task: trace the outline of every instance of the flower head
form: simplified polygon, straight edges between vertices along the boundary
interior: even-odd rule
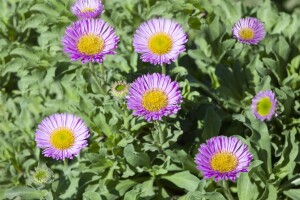
[[[239,42],[247,44],[258,44],[265,36],[266,32],[264,26],[264,24],[257,19],[255,18],[249,17],[245,17],[247,18],[241,18],[234,26],[232,30],[234,36]]]
[[[41,188],[45,186],[43,185],[50,183],[52,181],[53,175],[52,171],[45,165],[43,165],[36,167],[35,170],[30,172],[30,176],[31,175],[29,179],[30,184],[33,184],[39,188]]]
[[[72,5],[71,10],[73,14],[80,18],[94,18],[100,15],[103,11],[103,6],[101,2],[101,0],[78,0]]]
[[[180,104],[182,101],[182,96],[177,82],[172,81],[170,77],[162,74],[155,73],[153,74],[148,74],[137,78],[131,85],[127,99],[127,103],[128,109],[133,110],[133,115],[138,116],[143,116],[147,121],[154,120],[160,120],[164,116],[175,114],[180,108]]]
[[[121,98],[125,97],[128,93],[129,88],[127,83],[124,81],[116,81],[118,82],[114,82],[111,87],[111,92],[112,96],[114,96],[116,98]]]
[[[156,19],[152,19],[145,22],[137,29],[133,39],[133,45],[136,52],[142,54],[141,59],[145,62],[149,62],[156,65],[157,64],[162,65],[166,63],[170,64],[170,62],[176,60],[179,54],[185,51],[185,44],[187,41],[187,36],[180,25],[176,22],[169,19],[160,18]]]
[[[115,48],[116,50],[119,38],[115,33],[114,29],[110,26],[104,21],[100,19],[83,19],[73,23],[73,24],[66,29],[65,34],[62,40],[62,43],[64,47],[64,51],[69,54],[72,61],[79,60],[83,63],[88,62],[97,62],[102,63],[105,55],[110,54],[115,54]]]
[[[226,180],[230,179],[234,182],[238,176],[240,172],[248,172],[247,166],[248,168],[252,159],[252,156],[249,152],[247,145],[242,143],[239,139],[235,137],[218,136],[207,140],[206,144],[201,144],[200,148],[198,149],[198,153],[195,158],[195,161],[197,165],[197,169],[201,171],[205,179],[211,178],[215,178],[215,181],[218,181],[222,179]]]
[[[89,136],[88,132],[89,132],[82,119],[78,117],[71,114],[67,114],[54,114],[48,117],[44,118],[37,128],[35,138],[38,147],[44,149],[43,152],[44,156],[53,158],[58,160],[59,159],[64,160],[66,157],[71,159],[80,152],[83,147],[87,146],[87,140],[86,140]]]
[[[276,101],[275,94],[270,90],[266,91],[260,91],[252,100],[252,106],[251,104],[252,111],[256,118],[262,121],[266,120],[270,120],[276,113],[277,99]]]

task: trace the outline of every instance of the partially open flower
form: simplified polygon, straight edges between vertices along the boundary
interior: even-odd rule
[[[121,98],[125,97],[128,93],[128,88],[129,90],[128,84],[124,81],[116,81],[118,82],[114,82],[111,87],[111,93],[113,97],[117,98]]]
[[[252,106],[251,104],[252,111],[256,118],[262,121],[267,120],[271,120],[271,119],[276,113],[277,99],[276,101],[275,94],[270,90],[266,91],[262,91],[257,94],[252,100]]]
[[[29,179],[30,184],[34,184],[36,187],[40,188],[44,187],[44,186],[52,181],[53,175],[52,171],[45,165],[42,165],[37,167],[36,166],[35,170],[30,172],[30,176],[31,175]]]

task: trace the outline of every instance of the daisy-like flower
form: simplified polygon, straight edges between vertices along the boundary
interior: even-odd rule
[[[64,52],[68,53],[72,61],[79,60],[83,63],[88,62],[97,62],[102,63],[105,55],[110,54],[115,54],[115,49],[117,48],[117,44],[119,40],[119,36],[116,36],[115,30],[104,21],[100,19],[83,19],[73,23],[73,24],[66,29],[65,34],[62,40],[62,43],[64,47]]]
[[[234,36],[239,42],[247,44],[257,44],[263,39],[264,39],[266,32],[264,26],[264,24],[257,19],[252,17],[247,17],[245,18],[241,18],[234,26],[232,30]]]
[[[277,99],[276,101],[275,94],[270,90],[266,90],[268,91],[260,91],[252,100],[252,106],[251,104],[252,111],[256,118],[262,121],[267,120],[271,120],[271,119],[276,113]]]
[[[218,136],[210,139],[204,144],[201,144],[200,148],[198,149],[198,153],[195,157],[195,161],[197,165],[197,169],[201,171],[205,179],[214,178],[216,182],[222,179],[225,180],[231,179],[234,182],[238,176],[240,172],[248,172],[247,166],[248,168],[252,159],[252,155],[250,153],[247,145],[242,143],[242,141],[235,137]]]
[[[101,2],[101,0],[78,0],[72,5],[71,9],[72,13],[78,17],[79,18],[94,18],[100,16],[103,11],[103,6]]]
[[[128,84],[124,81],[116,81],[118,82],[114,82],[111,87],[111,92],[112,96],[114,96],[116,98],[121,98],[125,97],[128,93],[129,89]]]
[[[35,136],[35,140],[38,147],[44,149],[43,152],[44,156],[53,158],[58,160],[59,159],[64,160],[66,157],[71,159],[78,154],[83,147],[87,146],[87,140],[86,140],[89,136],[88,132],[89,132],[88,128],[85,126],[84,121],[80,118],[71,114],[54,114],[42,120],[42,121],[38,126]]]
[[[151,63],[156,65],[157,64],[162,65],[166,63],[170,64],[172,60],[173,61],[177,59],[178,55],[185,51],[185,44],[187,41],[187,36],[180,25],[176,22],[169,19],[160,18],[156,19],[152,19],[145,22],[137,29],[133,39],[133,45],[137,53],[142,53],[141,57],[142,61]]]
[[[36,167],[35,170],[30,172],[29,183],[32,184],[33,184],[39,188],[43,188],[44,186],[52,181],[53,174],[51,170],[45,165],[43,165]]]
[[[160,120],[164,116],[175,114],[180,108],[180,104],[182,101],[182,96],[177,82],[172,81],[170,77],[162,74],[154,73],[155,74],[150,74],[139,77],[131,84],[127,98],[127,103],[128,109],[133,110],[133,116],[140,116],[144,117],[147,121],[154,120]]]

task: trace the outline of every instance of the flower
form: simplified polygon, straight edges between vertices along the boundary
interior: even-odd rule
[[[100,15],[103,11],[103,6],[100,0],[78,0],[72,5],[71,10],[73,14],[80,18],[94,18]]]
[[[73,23],[73,24],[66,29],[65,34],[62,40],[62,43],[64,47],[64,52],[68,53],[72,61],[79,60],[83,63],[88,62],[97,62],[102,63],[103,59],[106,54],[115,54],[115,48],[116,50],[119,38],[115,33],[114,29],[110,26],[104,21],[100,19],[83,19]]]
[[[252,156],[249,152],[247,145],[242,143],[242,141],[235,137],[218,136],[207,140],[207,144],[201,144],[200,148],[198,149],[198,153],[195,157],[195,161],[197,165],[198,170],[202,171],[204,178],[215,178],[215,181],[218,181],[222,179],[235,181],[238,176],[240,172],[248,172],[247,166],[248,168],[252,159]]]
[[[257,19],[252,17],[248,17],[244,18],[241,18],[234,26],[232,30],[234,36],[239,42],[247,44],[258,44],[265,36],[266,32],[264,26],[264,24]]]
[[[43,152],[44,156],[53,158],[58,160],[59,159],[63,160],[66,158],[72,159],[74,155],[77,155],[83,147],[87,146],[87,140],[86,140],[89,136],[88,132],[89,132],[88,128],[84,124],[83,120],[80,118],[71,114],[62,113],[64,114],[54,114],[47,117],[38,125],[35,136],[35,140],[38,147],[44,149]]]
[[[47,184],[51,182],[52,180],[53,174],[51,170],[45,165],[43,165],[36,167],[35,170],[30,172],[29,183],[32,184],[33,184],[39,188],[43,188],[45,184]]]
[[[114,82],[111,87],[111,92],[112,96],[114,96],[116,98],[121,98],[125,97],[128,93],[128,88],[129,88],[127,83],[124,81],[116,81],[118,82]]]
[[[175,114],[180,109],[180,105],[179,105],[182,101],[182,96],[177,82],[171,80],[169,76],[156,73],[152,74],[149,74],[139,77],[131,84],[127,98],[127,103],[128,109],[133,110],[133,116],[143,116],[147,121],[154,120],[160,120],[164,116]]]
[[[170,64],[170,61],[177,59],[178,55],[185,51],[185,44],[187,41],[187,36],[180,25],[176,22],[169,19],[160,18],[156,19],[152,19],[145,22],[137,29],[133,39],[133,45],[136,52],[142,54],[141,59],[145,62],[149,62],[156,65],[157,64],[164,65],[162,64],[166,63]]]
[[[270,120],[276,113],[277,99],[276,101],[275,94],[270,90],[266,90],[268,91],[260,91],[252,100],[252,106],[251,104],[252,111],[256,118],[262,121],[266,120]]]

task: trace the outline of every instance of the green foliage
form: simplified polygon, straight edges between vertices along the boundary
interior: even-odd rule
[[[94,63],[92,67],[78,62],[70,62],[68,57],[62,50],[61,39],[67,26],[77,19],[70,11],[72,1],[44,0],[8,0],[0,2],[0,88],[0,199],[83,199],[90,200],[111,199],[140,200],[153,199],[179,199],[184,200],[213,199],[220,200],[228,198],[221,184],[210,180],[205,180],[197,169],[193,159],[200,145],[207,139],[218,135],[237,136],[245,142],[254,156],[249,173],[242,173],[236,182],[229,182],[229,189],[233,198],[242,200],[261,199],[300,199],[300,156],[299,151],[300,125],[300,33],[300,15],[299,8],[290,8],[288,4],[296,1],[290,0],[282,7],[269,0],[258,1],[202,0],[104,0],[105,11],[102,18],[114,27],[121,40],[118,45],[117,54],[108,56],[104,62],[105,71],[102,75],[100,65]],[[167,66],[167,73],[175,80],[179,82],[184,100],[177,115],[165,118],[161,123],[148,123],[144,120],[132,116],[127,109],[124,100],[115,100],[110,94],[110,84],[118,80],[125,80],[130,83],[142,74],[162,71],[159,67],[142,62],[132,46],[132,37],[137,27],[144,21],[159,16],[172,18],[181,24],[188,35],[187,51],[180,56],[177,61]],[[37,147],[34,138],[37,126],[43,118],[57,112],[73,113],[83,118],[90,130],[90,136],[87,147],[83,149],[78,157],[64,162],[45,158]],[[240,17],[253,16],[264,22],[267,33],[266,38],[258,45],[242,45],[233,39],[231,31],[233,25]],[[278,100],[277,116],[270,121],[262,122],[255,118],[250,110],[251,99],[258,91],[272,89]],[[30,172],[40,163],[44,163],[54,172],[54,182],[39,190],[29,185]]]

